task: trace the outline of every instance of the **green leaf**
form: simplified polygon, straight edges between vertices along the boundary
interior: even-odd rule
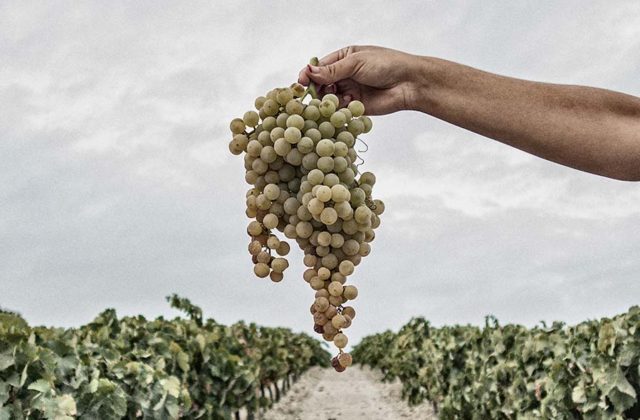
[[[30,384],[27,389],[32,390],[34,390],[42,393],[46,393],[52,390],[49,382],[43,379],[39,379]]]
[[[13,356],[12,352],[6,352],[4,353],[0,353],[0,372],[1,372],[14,365],[15,363],[15,359]]]
[[[11,420],[12,418],[12,413],[10,407],[6,406],[0,406],[0,420]]]
[[[175,398],[179,398],[181,388],[179,379],[174,376],[167,377],[169,378],[161,380],[161,384],[165,392],[166,392],[171,396]]]
[[[77,412],[76,402],[71,395],[66,394],[57,398],[58,406],[58,412],[66,416],[76,416]]]
[[[181,369],[182,371],[187,372],[188,372],[190,368],[189,365],[189,357],[185,352],[181,351],[176,355],[178,365]]]

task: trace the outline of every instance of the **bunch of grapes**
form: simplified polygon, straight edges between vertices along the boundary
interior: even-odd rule
[[[290,251],[290,244],[275,234],[276,229],[297,243],[304,252],[304,279],[316,293],[310,309],[314,323],[314,331],[337,346],[339,353],[331,362],[339,373],[352,364],[352,357],[343,350],[349,341],[343,331],[351,325],[356,313],[347,303],[358,296],[358,288],[346,284],[347,278],[371,251],[370,243],[375,237],[374,231],[379,225],[385,204],[371,197],[376,178],[370,171],[359,174],[356,164],[358,157],[354,147],[358,136],[371,130],[372,123],[360,101],[352,101],[344,108],[340,108],[337,95],[327,94],[321,99],[316,98],[313,86],[308,89],[297,83],[287,88],[277,88],[255,99],[255,110],[247,111],[242,118],[234,118],[229,125],[233,136],[228,148],[235,156],[244,153],[245,179],[251,186],[246,195],[247,216],[253,219],[246,229],[251,238],[248,249],[253,261],[256,276],[280,282],[289,264],[285,257]],[[312,98],[308,103],[302,102],[309,92]]]

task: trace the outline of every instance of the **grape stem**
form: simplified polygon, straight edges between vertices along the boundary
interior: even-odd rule
[[[308,95],[310,95],[312,99],[317,99],[318,95],[316,87],[314,82],[312,81],[311,80],[304,94],[301,99],[302,100]],[[312,57],[309,63],[309,64],[315,66],[319,65],[319,61],[317,57]]]

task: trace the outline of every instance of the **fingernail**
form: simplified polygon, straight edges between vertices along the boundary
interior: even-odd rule
[[[345,95],[344,98],[345,102],[351,102],[352,98],[352,96],[350,95]]]
[[[318,73],[320,72],[320,68],[316,66],[308,65],[309,70],[313,73]]]

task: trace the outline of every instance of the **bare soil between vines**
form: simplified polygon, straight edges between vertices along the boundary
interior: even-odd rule
[[[298,382],[292,386],[288,392],[263,418],[267,420],[363,420],[422,419],[427,420],[438,419],[429,403],[415,407],[411,407],[401,399],[401,385],[398,381],[390,384],[380,382],[381,374],[371,369],[354,366],[339,374],[332,369],[312,368],[302,376]]]

